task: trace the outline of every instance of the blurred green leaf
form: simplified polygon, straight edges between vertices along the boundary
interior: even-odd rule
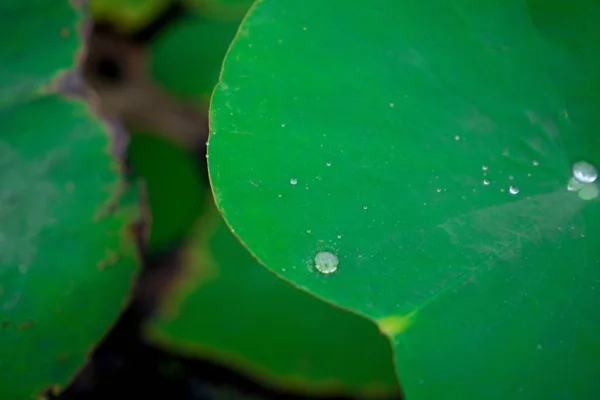
[[[217,83],[223,59],[230,44],[234,37],[246,9],[253,3],[248,0],[237,0],[232,3],[241,8],[228,18],[218,12],[208,14],[189,12],[186,17],[166,27],[152,44],[150,53],[152,74],[159,83],[176,96],[207,103],[214,87]],[[223,3],[223,14],[228,8],[228,2],[218,1],[210,1],[211,4]]]
[[[600,398],[596,361],[600,355],[600,245],[600,200],[598,183],[575,182],[571,166],[580,160],[600,168],[600,3],[590,0],[580,2],[505,0],[437,0],[429,2],[375,0],[370,2],[261,0],[251,9],[227,56],[220,82],[212,98],[209,164],[216,202],[228,223],[255,256],[271,270],[320,297],[375,320],[394,342],[398,375],[408,399]],[[336,273],[320,274],[314,260],[318,252],[333,252],[340,262]]]
[[[47,388],[65,386],[86,360],[93,346],[109,328],[124,305],[137,268],[137,250],[129,228],[139,217],[137,190],[126,188],[117,162],[112,154],[115,143],[108,126],[99,122],[85,103],[63,97],[56,88],[61,73],[72,67],[81,41],[75,29],[82,17],[67,1],[34,0],[25,4],[13,1],[1,3],[0,13],[6,39],[0,43],[0,352],[0,399],[19,400],[37,397]]]
[[[185,270],[179,281],[166,296],[162,314],[148,327],[148,336],[164,346],[188,354],[197,354],[206,356],[248,373],[269,384],[303,391],[344,392],[383,396],[397,393],[390,344],[371,322],[332,306],[284,282],[257,263],[229,230],[212,204],[213,200],[200,221],[184,252]]]
[[[148,248],[149,253],[158,253],[167,249],[181,240],[192,226],[201,211],[204,200],[204,188],[207,183],[203,181],[198,164],[198,160],[185,150],[166,140],[155,136],[138,133],[132,136],[129,148],[129,159],[137,176],[144,179],[148,195],[148,203],[151,214],[151,224]]]
[[[198,13],[207,18],[225,21],[235,21],[239,22],[254,1],[252,0],[185,0],[191,9],[195,9]]]
[[[123,32],[135,32],[145,27],[155,19],[174,2],[171,0],[90,0],[89,5],[91,14],[95,20],[109,21],[114,24]]]

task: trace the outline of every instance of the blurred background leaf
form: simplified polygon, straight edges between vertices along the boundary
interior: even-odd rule
[[[4,2],[0,5],[0,16],[6,37],[0,44],[0,352],[0,399],[17,400],[42,397],[43,392],[64,387],[73,377],[125,306],[138,266],[138,237],[134,236],[134,223],[141,221],[138,188],[128,187],[122,174],[123,138],[116,125],[100,121],[81,99],[67,98],[63,92],[85,91],[73,71],[77,52],[83,44],[76,27],[82,22],[81,10],[75,10],[69,1],[34,0],[25,4],[18,1]]]
[[[138,31],[151,23],[163,12],[167,9],[172,2],[172,0],[89,0],[90,11],[96,21],[108,21],[115,25],[120,31],[129,33]]]
[[[177,283],[165,295],[165,301],[158,318],[149,325],[148,336],[164,346],[186,354],[195,354],[213,359],[245,372],[265,383],[307,393],[342,394],[382,397],[397,395],[398,390],[394,373],[390,344],[373,323],[322,301],[282,280],[257,263],[226,226],[213,204],[211,197],[205,212],[183,250],[184,270]]]

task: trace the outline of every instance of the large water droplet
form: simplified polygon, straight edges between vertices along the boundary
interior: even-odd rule
[[[491,182],[487,179],[484,179],[483,181],[483,185],[488,186],[490,183]]]
[[[338,269],[339,263],[339,259],[335,254],[328,252],[319,252],[315,257],[315,266],[318,271],[324,274],[330,274],[334,272]]]
[[[290,180],[290,184],[295,185],[296,185],[298,181],[296,180],[298,179],[293,178],[291,179]]]
[[[509,193],[513,195],[515,195],[519,193],[519,188],[517,186],[511,185],[509,188]]]
[[[598,172],[596,168],[591,164],[585,161],[579,161],[574,164],[572,168],[573,173],[573,177],[578,181],[582,183],[592,183],[596,181],[598,177]]]
[[[486,165],[482,165],[482,169],[483,171],[487,171],[488,170],[488,166]]]

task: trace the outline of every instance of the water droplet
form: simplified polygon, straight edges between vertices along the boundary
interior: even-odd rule
[[[285,124],[281,124],[281,127],[284,128],[285,126]]]
[[[508,180],[514,180],[514,177],[512,176],[507,177],[510,179]]]
[[[441,192],[441,188],[436,188],[436,190],[439,194]]]
[[[290,180],[290,184],[295,185],[298,183],[297,179],[293,178],[291,179]]]
[[[282,194],[278,194],[278,197],[281,198],[282,196]]]
[[[600,194],[600,190],[598,185],[587,184],[582,187],[578,192],[579,197],[583,200],[591,200],[597,198]]]
[[[460,140],[460,136],[458,135],[457,134],[454,138],[455,141],[459,141]]]
[[[535,159],[532,163],[533,166],[539,166],[539,162],[536,160]]]
[[[511,185],[509,188],[509,193],[513,195],[515,195],[519,193],[519,188],[517,186]]]
[[[591,164],[585,161],[579,161],[574,164],[572,168],[574,178],[578,181],[582,183],[592,183],[596,181],[598,177],[598,172],[596,168]]]
[[[311,229],[307,229],[307,233],[311,234],[310,233],[313,231]]]
[[[364,207],[363,205],[363,209],[366,210],[368,209],[368,206],[365,205]]]
[[[482,165],[481,169],[484,171],[487,171],[488,170],[488,166],[486,165]]]
[[[491,182],[487,179],[484,179],[483,181],[483,185],[488,186],[490,183]]]
[[[337,236],[338,239],[341,239],[342,237],[341,233],[340,235],[339,233]]]
[[[326,165],[328,167],[332,166],[331,165],[331,162],[327,162]]]
[[[315,257],[315,266],[318,271],[324,274],[330,274],[334,272],[338,269],[339,263],[339,259],[335,254],[328,252],[319,252]]]
[[[394,107],[394,103],[390,103],[389,105],[392,109]]]

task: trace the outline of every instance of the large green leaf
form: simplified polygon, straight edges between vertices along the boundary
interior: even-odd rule
[[[270,269],[316,295],[375,320],[394,342],[398,375],[408,399],[559,398],[591,399],[600,397],[596,361],[600,356],[600,203],[598,182],[575,182],[571,168],[580,160],[600,168],[600,3],[589,1],[460,0],[293,1],[261,0],[250,11],[229,52],[212,100],[209,164],[216,202],[228,223],[254,255]],[[339,260],[336,273],[322,274],[313,262],[319,252],[333,253]]]
[[[192,236],[184,251],[184,271],[178,282],[168,293],[160,316],[149,325],[148,334],[155,341],[165,346],[187,354],[198,354],[206,356],[248,373],[269,384],[301,391],[342,392],[369,394],[373,396],[391,395],[398,392],[388,339],[381,335],[374,324],[360,317],[327,304],[281,280],[256,262],[230,231],[216,210],[211,200],[210,204],[197,226],[196,235]]]
[[[108,329],[124,305],[137,265],[135,245],[129,227],[138,218],[137,191],[125,189],[119,165],[112,155],[115,144],[108,127],[96,120],[88,106],[79,101],[64,98],[56,89],[56,81],[62,71],[73,66],[76,52],[81,43],[75,28],[81,17],[68,1],[35,0],[24,3],[18,1],[4,2],[0,6],[0,19],[3,23],[5,39],[0,44],[0,352],[0,397],[4,400],[21,400],[38,396],[48,387],[64,386],[83,363],[94,345]]]

